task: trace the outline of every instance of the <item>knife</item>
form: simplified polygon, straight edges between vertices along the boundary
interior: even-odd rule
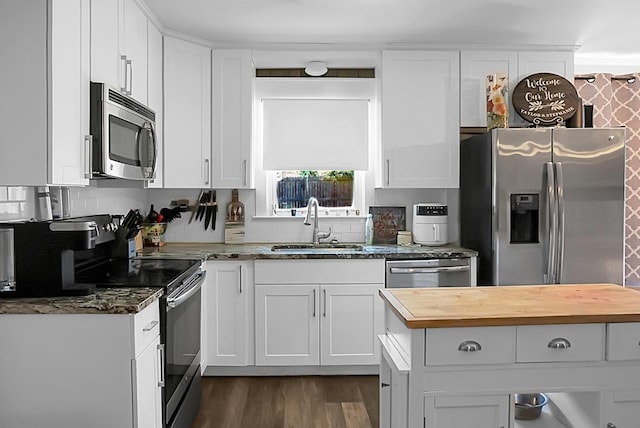
[[[212,230],[215,230],[216,219],[217,215],[218,207],[216,201],[216,192],[214,189],[212,192],[211,203],[213,204],[212,209]]]
[[[204,228],[205,230],[207,229],[211,219],[212,213],[211,196],[211,192],[206,192],[205,202],[206,208],[205,224]]]
[[[189,220],[188,224],[191,224],[198,209],[200,205],[200,201],[204,192],[202,189],[197,199],[197,203],[198,202],[192,209],[192,213]]]
[[[203,191],[201,192],[201,196],[199,200],[198,207],[198,211],[196,216],[196,220],[200,220],[203,219],[205,212],[205,204],[208,192]]]

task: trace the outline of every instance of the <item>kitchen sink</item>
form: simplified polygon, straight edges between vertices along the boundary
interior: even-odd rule
[[[333,243],[307,244],[304,243],[300,244],[280,244],[271,246],[271,251],[284,252],[296,252],[304,250],[323,251],[345,251],[343,250],[359,251],[363,251],[363,246],[358,244],[338,244],[340,243],[332,244]]]

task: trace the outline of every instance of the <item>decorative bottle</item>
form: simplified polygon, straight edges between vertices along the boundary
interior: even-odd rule
[[[373,226],[373,215],[368,213],[367,218],[365,224],[365,244],[368,245],[372,245],[373,243],[373,237],[374,233]]]

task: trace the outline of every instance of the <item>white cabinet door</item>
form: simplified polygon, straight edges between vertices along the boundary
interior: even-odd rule
[[[461,427],[504,428],[509,427],[509,395],[504,395],[486,396],[441,396],[425,398],[425,412],[426,426],[430,428],[457,428]]]
[[[163,188],[163,153],[164,149],[163,144],[163,89],[162,85],[163,73],[163,37],[159,30],[149,22],[148,29],[148,78],[147,82],[148,90],[148,107],[155,111],[156,114],[155,129],[157,141],[157,155],[156,174],[154,179],[147,182],[147,187],[152,188]]]
[[[125,69],[126,74],[125,79],[128,90],[128,94],[137,100],[146,105],[148,101],[147,96],[147,18],[133,0],[123,0],[121,19],[121,32],[122,36],[121,45],[121,51],[126,58],[127,63]]]
[[[161,371],[161,361],[159,357],[160,339],[158,335],[154,340],[136,359],[132,360],[132,376],[134,388],[134,427],[138,428],[155,427],[162,427],[162,389],[159,383]]]
[[[211,165],[211,50],[203,46],[169,37],[164,37],[164,188],[187,188],[210,187]]]
[[[121,0],[91,0],[91,80],[95,82],[103,82],[119,90],[123,89],[123,83],[121,79],[121,68],[123,68],[123,63],[121,57],[119,28]]]
[[[90,3],[80,0],[64,2],[53,2],[50,7],[51,30],[51,40],[50,113],[49,165],[50,171],[48,183],[53,185],[82,186],[90,183],[85,177],[85,136],[89,134],[89,88],[90,54],[89,36],[90,32]]]
[[[296,365],[316,365],[320,364],[319,353],[319,287],[314,285],[255,285],[255,309],[256,365],[261,366]]]
[[[503,73],[509,76],[509,90],[513,89],[518,80],[518,53],[514,51],[461,51],[460,76],[460,127],[487,127],[486,75]],[[510,97],[508,101],[509,109],[509,118],[511,122],[515,116]]]
[[[573,81],[574,73],[574,56],[573,52],[566,52],[558,51],[554,52],[542,51],[521,51],[518,55],[518,78],[514,85],[527,76],[537,73],[552,73],[560,75],[566,78],[570,81]],[[526,121],[516,113],[513,124],[516,126],[528,126],[530,123]]]
[[[384,51],[382,55],[382,110],[383,186],[389,188],[455,188],[459,186],[459,52],[399,51]]]
[[[640,391],[619,391],[615,392],[603,393],[604,405],[604,418],[601,426],[608,428],[633,428],[637,427],[640,420]]]
[[[334,285],[321,285],[320,290],[321,320],[320,329],[321,345],[320,343],[321,354],[320,359],[321,365],[352,365],[379,364],[380,358],[380,346],[376,336],[383,333],[383,303],[377,294],[382,285],[368,284],[336,284]]]
[[[214,188],[249,188],[251,184],[251,146],[252,124],[253,88],[253,68],[250,50],[213,50],[213,71],[212,75],[213,87],[213,126],[213,153],[212,182]]]
[[[207,274],[205,315],[207,336],[206,340],[207,348],[206,366],[246,366],[254,364],[253,285],[253,266],[251,262],[207,262],[206,266]]]

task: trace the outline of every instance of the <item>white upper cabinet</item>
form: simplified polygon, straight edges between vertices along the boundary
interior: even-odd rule
[[[250,50],[213,50],[213,74],[212,78],[213,92],[213,115],[212,186],[218,188],[251,188],[251,147],[254,68],[252,64],[251,54]]]
[[[505,73],[509,78],[509,90],[513,89],[518,80],[518,53],[513,51],[497,51],[493,52],[481,51],[462,51],[461,56],[461,66],[460,80],[461,93],[460,116],[461,126],[472,127],[487,127],[487,112],[486,75]],[[509,98],[509,118],[511,122],[516,115]]]
[[[0,128],[2,132],[2,142],[0,150],[0,184],[5,185],[50,185],[80,186],[88,184],[85,174],[85,137],[89,132],[89,4],[81,0],[58,2],[40,0],[27,2],[11,2],[11,7],[0,7],[3,22],[0,26],[0,54],[6,63],[0,70],[0,79],[5,82],[0,107]]]
[[[459,53],[443,51],[382,51],[382,167],[383,175],[382,186],[388,188],[456,188],[459,184]]]
[[[148,91],[148,107],[155,111],[156,115],[155,127],[157,146],[157,154],[156,175],[154,179],[147,182],[147,187],[152,188],[161,188],[163,185],[163,154],[164,150],[163,141],[163,43],[163,37],[159,30],[149,22],[148,29],[148,47],[147,51],[148,75],[147,85]]]
[[[211,186],[211,50],[203,46],[170,37],[164,37],[164,188],[198,188]]]
[[[500,73],[507,73],[509,77],[509,126],[524,127],[530,125],[515,112],[511,98],[513,91],[520,80],[529,75],[544,72],[557,74],[573,81],[574,58],[572,51],[462,51],[460,67],[461,71],[461,93],[460,126],[467,127],[486,127],[486,75]]]
[[[148,19],[133,0],[91,0],[91,80],[106,83],[146,105],[148,101],[147,96],[147,33]]]

